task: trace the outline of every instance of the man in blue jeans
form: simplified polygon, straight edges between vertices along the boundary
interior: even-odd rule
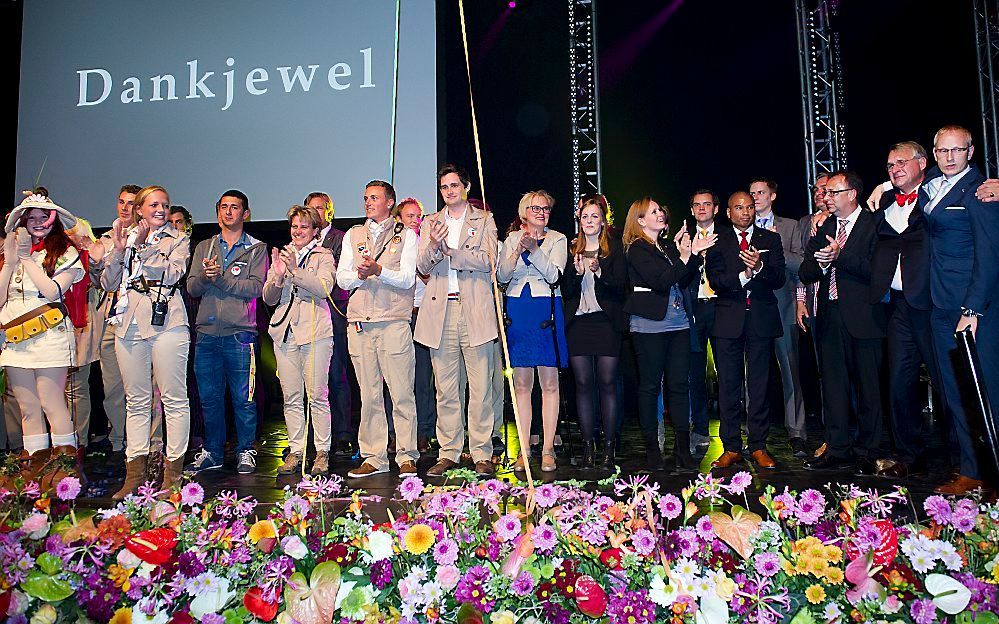
[[[250,214],[248,198],[240,190],[229,190],[224,193],[216,205],[221,233],[198,244],[194,252],[187,280],[188,291],[192,296],[201,298],[196,323],[195,375],[197,380],[205,422],[204,446],[187,469],[195,472],[222,468],[226,433],[225,412],[225,392],[228,387],[234,410],[237,436],[237,471],[242,474],[255,472],[255,443],[257,419],[253,385],[257,337],[256,312],[257,299],[261,296],[267,268],[267,250],[265,244],[245,233],[243,224]]]

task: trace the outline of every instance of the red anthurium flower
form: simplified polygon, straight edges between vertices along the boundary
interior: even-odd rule
[[[176,533],[173,529],[165,528],[157,528],[139,532],[126,539],[125,545],[128,550],[142,561],[155,565],[161,565],[169,560],[177,543]]]
[[[575,599],[578,607],[581,612],[586,615],[593,618],[599,618],[604,615],[608,602],[608,598],[606,593],[602,587],[590,576],[580,576],[575,583]]]
[[[599,558],[604,565],[610,569],[615,570],[622,570],[621,561],[622,554],[620,549],[616,548],[611,548],[602,551]]]
[[[278,609],[278,603],[265,601],[262,596],[263,590],[259,587],[252,587],[246,593],[243,598],[243,603],[248,612],[258,619],[264,622],[270,622],[276,617]]]

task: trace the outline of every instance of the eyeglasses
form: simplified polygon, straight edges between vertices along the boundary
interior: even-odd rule
[[[945,157],[951,154],[958,156],[963,154],[969,151],[970,147],[966,146],[967,147],[941,148],[934,148],[933,152],[939,156]]]
[[[547,206],[540,206],[534,205],[536,206],[529,206],[526,208],[536,214],[547,214],[551,212],[551,207]]]
[[[854,188],[850,187],[842,189],[826,189],[825,194],[834,196],[834,197],[846,191],[855,190]]]
[[[895,161],[886,164],[886,170],[890,173],[893,169],[898,168],[900,169],[905,167],[908,162],[918,159],[920,157],[915,157],[908,159],[899,159]]]

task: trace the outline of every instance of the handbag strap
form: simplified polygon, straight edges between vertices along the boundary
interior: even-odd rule
[[[60,310],[64,315],[68,316],[68,310],[64,304],[60,303],[46,303],[1,325],[0,330],[4,330],[17,326],[44,314],[51,310]]]

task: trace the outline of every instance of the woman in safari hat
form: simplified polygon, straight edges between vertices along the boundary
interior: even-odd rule
[[[0,275],[0,325],[3,331],[4,348],[0,354],[0,366],[5,367],[8,381],[22,414],[23,446],[22,458],[27,464],[26,477],[35,478],[44,466],[60,456],[68,456],[68,460],[59,464],[67,468],[75,464],[78,442],[74,425],[64,395],[69,368],[76,365],[75,331],[63,298],[73,284],[83,279],[85,271],[78,252],[65,232],[78,222],[69,211],[57,205],[44,195],[34,194],[25,198],[10,214],[5,225],[7,236],[3,246],[4,263]]]

